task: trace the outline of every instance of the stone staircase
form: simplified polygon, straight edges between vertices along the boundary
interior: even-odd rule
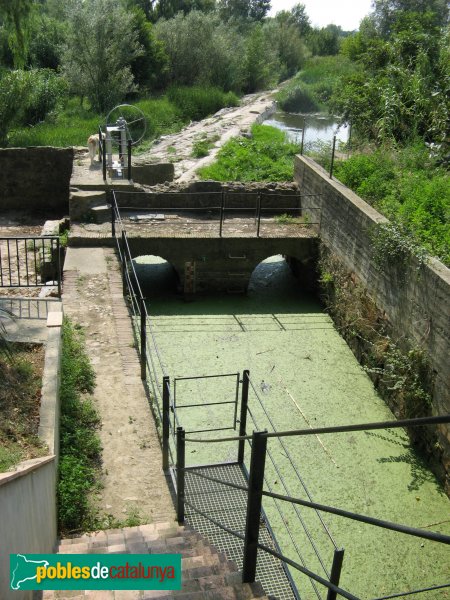
[[[137,554],[174,553],[182,555],[182,589],[177,591],[67,591],[47,591],[41,596],[42,600],[80,600],[84,598],[91,600],[144,600],[149,599],[170,600],[175,598],[179,600],[249,600],[254,599],[267,600],[260,583],[246,584],[241,583],[241,575],[233,562],[227,560],[225,556],[219,553],[200,535],[184,526],[179,526],[175,523],[162,522],[152,524],[102,531],[75,538],[62,539],[58,550],[59,554],[95,553],[104,554],[120,554],[124,553]]]

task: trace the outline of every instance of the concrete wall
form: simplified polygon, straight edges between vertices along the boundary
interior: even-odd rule
[[[427,265],[419,265],[416,259],[412,258],[406,267],[406,276],[401,276],[395,264],[391,264],[382,272],[374,265],[369,231],[376,223],[388,222],[385,218],[337,180],[330,180],[328,174],[312,160],[298,155],[295,162],[295,180],[303,194],[317,194],[321,196],[302,197],[302,206],[306,209],[310,206],[321,207],[321,223],[320,236],[322,241],[363,284],[380,310],[384,311],[392,326],[394,334],[408,343],[422,346],[428,353],[436,377],[433,401],[433,414],[445,414],[450,412],[450,364],[448,360],[450,353],[449,342],[450,320],[450,270],[437,260],[430,257]],[[448,475],[450,471],[450,431],[448,426],[439,426],[440,442],[445,447],[444,467]]]
[[[0,537],[2,551],[0,555],[0,599],[5,600],[31,600],[32,591],[9,591],[9,553],[51,553],[55,551],[57,540],[57,511],[56,494],[57,472],[59,449],[59,419],[60,409],[59,396],[62,343],[60,321],[61,312],[49,313],[48,330],[42,388],[39,435],[49,447],[49,456],[21,462],[13,472],[0,473]]]
[[[69,187],[73,161],[73,148],[64,149],[48,147],[35,147],[33,148],[14,148],[0,149],[0,167],[1,171],[0,184],[0,210],[53,211],[63,215],[68,213],[69,197]]]

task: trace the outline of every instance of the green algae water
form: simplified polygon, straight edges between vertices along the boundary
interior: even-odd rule
[[[165,368],[171,378],[219,374],[231,374],[224,378],[177,381],[176,394],[180,423],[188,431],[234,426],[234,404],[183,409],[183,405],[235,400],[237,373],[249,368],[251,380],[249,407],[256,426],[249,419],[247,429],[285,430],[389,420],[394,416],[376,392],[370,380],[315,298],[305,294],[280,255],[266,260],[254,271],[247,296],[208,295],[186,304],[175,292],[170,265],[155,257],[140,257],[135,263],[148,300],[154,333]],[[410,446],[405,431],[397,429],[377,431],[285,438],[284,447],[274,438],[268,440],[270,455],[266,462],[266,488],[282,494],[288,489],[291,496],[307,499],[305,487],[314,501],[386,520],[450,534],[450,503],[432,474]],[[283,552],[322,576],[330,568],[335,545],[345,549],[341,586],[361,598],[372,598],[450,582],[450,552],[447,546],[322,513],[323,524],[314,511],[265,498],[264,506]],[[235,460],[237,451],[236,444],[201,444],[187,443],[186,458],[189,465]],[[317,598],[310,579],[295,572],[294,576],[302,599]],[[450,598],[449,590],[439,590],[410,597],[430,599]],[[232,429],[190,436],[202,439],[234,434]],[[326,597],[326,590],[320,584],[317,588],[322,599]],[[295,469],[289,460],[286,449],[293,458]]]

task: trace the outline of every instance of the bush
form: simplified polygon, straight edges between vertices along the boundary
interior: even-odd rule
[[[30,92],[24,113],[23,122],[24,125],[34,125],[42,121],[52,112],[63,106],[67,98],[68,90],[68,85],[65,79],[57,75],[49,69],[41,69],[27,72],[30,79]]]
[[[298,150],[297,146],[286,141],[285,134],[276,128],[262,125],[253,125],[252,130],[252,138],[235,138],[223,146],[219,153],[217,162],[198,171],[202,179],[214,179],[220,181],[291,181],[293,177],[293,167],[294,157]]]
[[[176,87],[174,86],[168,89],[167,94],[168,99],[178,108],[183,119],[196,120],[200,120],[205,117],[216,112],[224,107],[235,106],[239,106],[239,100],[236,95],[231,92],[225,93],[220,89],[213,87],[194,86],[192,87]]]
[[[0,144],[6,145],[8,132],[14,125],[33,125],[43,120],[53,111],[61,107],[65,100],[67,92],[67,85],[65,80],[50,70],[45,69],[37,70],[27,71],[20,70],[12,71],[6,71],[0,79]]]
[[[84,347],[84,341],[82,331],[65,319],[63,326],[63,349],[61,371],[60,463],[59,467],[58,500],[59,527],[62,532],[70,532],[90,529],[95,526],[96,512],[88,495],[98,486],[99,467],[101,447],[96,430],[100,423],[98,414],[90,398],[83,395],[93,392],[95,376]]]

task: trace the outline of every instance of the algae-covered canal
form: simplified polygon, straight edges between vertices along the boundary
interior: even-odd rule
[[[205,296],[186,304],[175,292],[164,291],[164,285],[170,282],[170,267],[154,257],[137,258],[138,272],[147,295],[152,296],[149,306],[162,359],[171,378],[237,372],[249,368],[254,386],[278,430],[389,420],[393,415],[376,393],[370,380],[315,298],[305,294],[281,257],[271,257],[254,271],[247,296]],[[285,443],[293,457],[302,477],[315,501],[387,520],[450,534],[450,503],[432,474],[410,447],[405,432],[398,430],[338,434],[285,439]],[[372,598],[448,582],[450,578],[450,549],[446,546],[329,515],[323,517],[338,546],[346,548],[341,585],[361,598]],[[188,404],[234,397],[233,381],[229,380],[180,382],[177,391],[177,403]],[[282,493],[279,474],[285,479],[293,496],[305,498],[305,494],[276,440],[269,440],[269,446],[280,469],[276,474],[268,462],[266,470],[271,489]],[[180,419],[187,430],[216,427],[226,419],[232,420],[231,407],[179,410]],[[235,457],[235,446],[187,444],[187,461],[192,465]],[[308,567],[322,575],[320,564],[292,509],[286,509],[285,519]],[[331,564],[333,545],[313,511],[301,508],[302,519],[312,532],[316,548],[327,566]],[[288,533],[271,500],[264,503],[283,551],[297,561]],[[252,392],[249,402],[260,428],[272,429]],[[310,581],[302,575],[296,577],[301,597],[307,599],[316,597]],[[450,597],[448,589],[409,597],[430,599]],[[319,587],[322,599],[326,597],[325,589]]]

